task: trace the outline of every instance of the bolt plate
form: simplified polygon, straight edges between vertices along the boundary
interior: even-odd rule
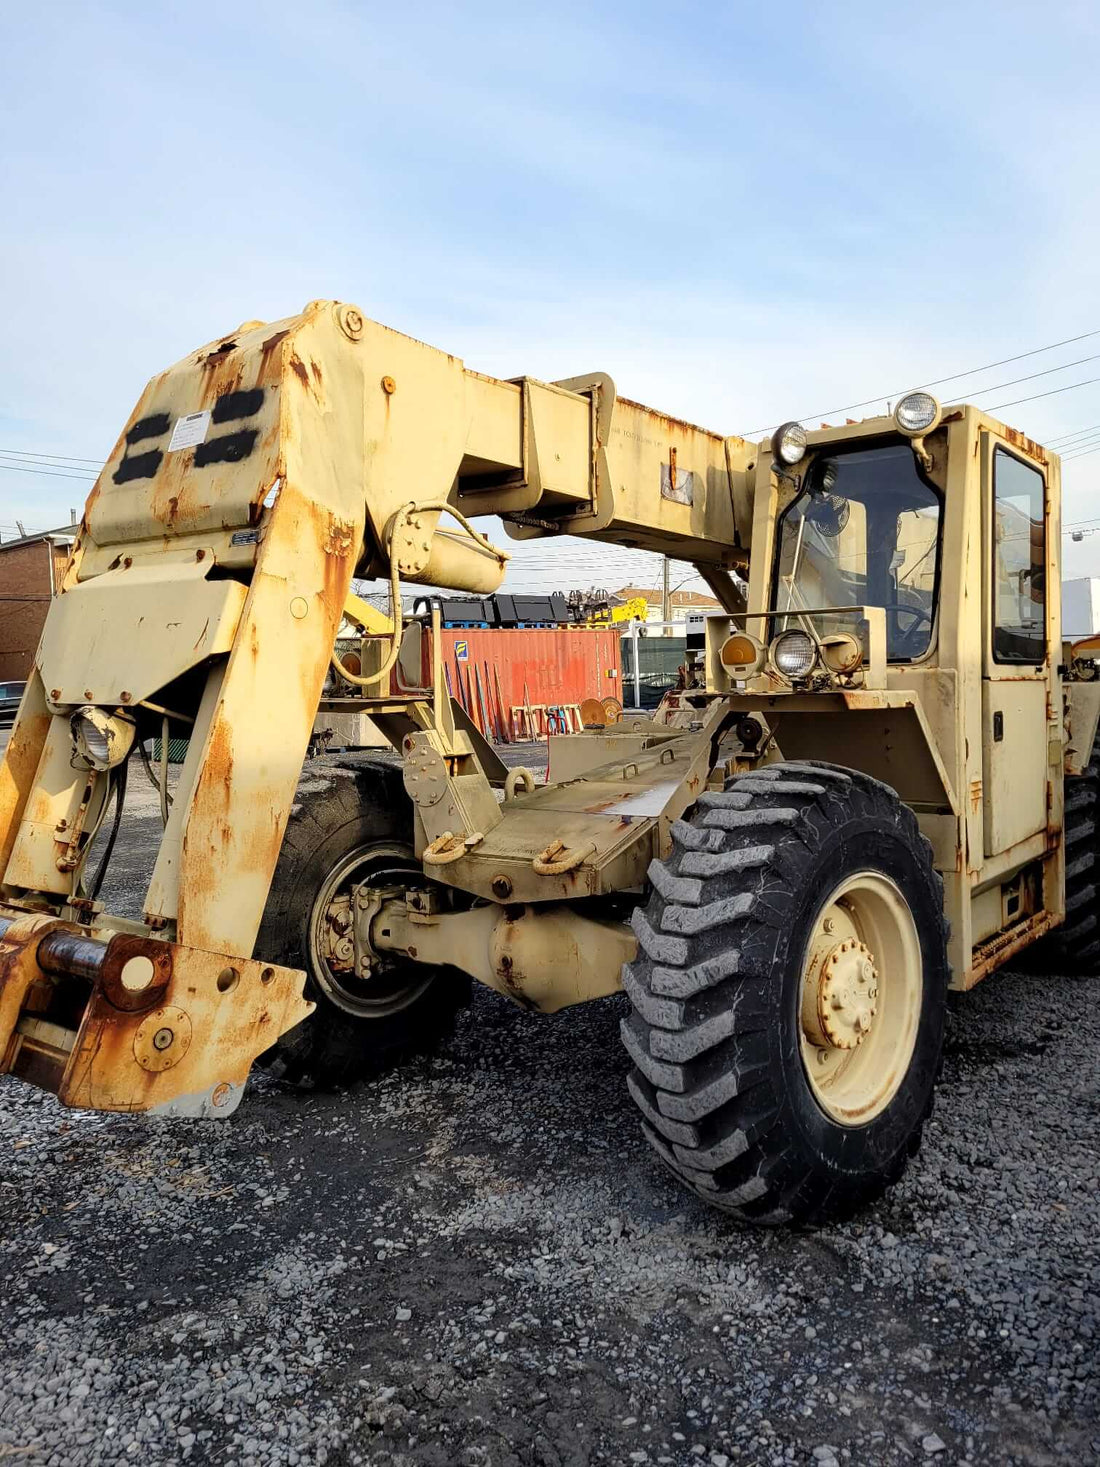
[[[826,958],[821,970],[818,1011],[822,1029],[828,1042],[836,1049],[849,1050],[859,1045],[870,1030],[877,1011],[877,978],[871,952],[862,942],[849,938],[835,946]]]
[[[141,1067],[153,1073],[162,1072],[171,1068],[182,1060],[190,1047],[192,1036],[192,1023],[187,1013],[175,1006],[164,1006],[147,1015],[135,1033],[133,1045],[135,1059]],[[169,1031],[172,1037],[170,1042],[160,1047],[154,1042],[163,1029]]]
[[[403,769],[403,776],[405,787],[411,799],[420,806],[429,807],[438,803],[448,790],[449,778],[444,757],[427,742],[418,742],[406,753]]]

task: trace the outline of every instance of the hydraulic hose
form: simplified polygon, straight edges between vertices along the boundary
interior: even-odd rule
[[[96,900],[110,860],[117,838],[121,821],[127,782],[128,759],[119,765],[113,788],[116,802],[113,821],[100,863],[96,871],[89,894],[91,901]]]
[[[478,546],[503,562],[511,558],[509,553],[498,548],[479,532],[462,513],[445,501],[433,501],[425,503],[410,501],[396,512],[388,536],[388,550],[390,565],[390,613],[393,626],[391,646],[381,667],[375,671],[367,674],[354,674],[343,664],[334,648],[331,657],[332,664],[340,677],[353,686],[364,687],[378,683],[390,673],[398,657],[402,632],[402,616],[398,565],[392,549],[398,528],[402,527],[411,513],[441,512],[451,515],[471,537]]]

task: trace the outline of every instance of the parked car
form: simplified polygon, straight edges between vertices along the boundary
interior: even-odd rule
[[[25,681],[0,682],[0,726],[5,726],[13,723],[25,686]]]

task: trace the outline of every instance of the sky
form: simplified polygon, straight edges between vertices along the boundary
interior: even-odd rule
[[[1099,520],[1100,383],[1055,391],[1100,376],[1099,8],[1090,3],[795,3],[433,4],[73,4],[21,7],[0,4],[0,283],[0,535],[67,522],[150,375],[246,319],[279,319],[324,296],[354,302],[369,316],[456,354],[481,372],[546,380],[608,370],[623,395],[725,433],[748,433],[793,417],[814,425],[830,411],[1095,331],[1085,340],[949,383],[942,394],[990,406],[1051,392],[1003,410],[1005,419],[1044,443],[1081,432],[1081,449],[1065,463],[1065,522]],[[507,583],[514,590],[658,581],[658,557],[545,540],[517,552]],[[1100,575],[1100,532],[1066,544],[1066,575]],[[22,455],[55,455],[48,472],[28,472]],[[1055,367],[1050,375],[1002,390],[1000,383]]]

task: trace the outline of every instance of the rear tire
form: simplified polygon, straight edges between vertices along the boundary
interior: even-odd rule
[[[255,948],[255,956],[307,971],[305,995],[318,1006],[310,1016],[283,1036],[257,1061],[273,1075],[304,1087],[338,1087],[379,1075],[413,1053],[431,1052],[453,1029],[456,1012],[469,1000],[470,980],[456,970],[398,961],[377,966],[368,979],[359,979],[345,962],[325,954],[323,914],[355,884],[374,877],[380,886],[425,884],[420,865],[412,853],[412,810],[398,766],[356,756],[312,759],[303,770]]]
[[[1100,912],[1098,908],[1098,873],[1100,869],[1100,832],[1098,828],[1098,810],[1100,806],[1100,751],[1094,746],[1090,762],[1080,775],[1066,777],[1064,785],[1064,818],[1066,919],[1050,938],[1049,957],[1071,971],[1096,972],[1100,960]]]
[[[942,884],[914,816],[890,788],[862,774],[815,762],[768,766],[730,780],[724,793],[703,794],[690,820],[674,822],[671,858],[651,864],[651,900],[633,916],[639,956],[624,970],[624,985],[635,1010],[621,1030],[635,1067],[628,1083],[652,1146],[679,1178],[706,1200],[752,1223],[820,1222],[848,1215],[895,1183],[918,1146],[940,1066],[949,975]]]

